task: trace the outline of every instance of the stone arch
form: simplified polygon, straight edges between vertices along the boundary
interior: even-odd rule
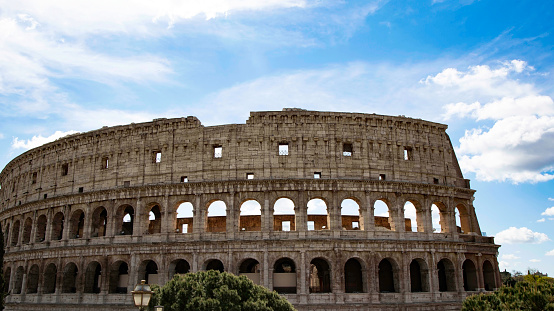
[[[391,209],[391,202],[385,198],[378,198],[373,204],[374,215],[375,223],[375,229],[385,229],[389,230],[396,231],[396,228],[394,223],[393,216]]]
[[[27,217],[24,224],[22,240],[22,244],[29,244],[31,239],[31,237],[32,225],[33,221],[31,217]]]
[[[261,216],[262,212],[262,208],[260,203],[256,200],[252,199],[247,199],[241,203],[240,207],[239,224],[239,231],[261,231],[262,222],[262,218]]]
[[[61,212],[57,212],[54,216],[52,220],[51,236],[51,240],[60,240],[63,238],[64,222],[64,214]]]
[[[109,279],[109,293],[120,294],[127,294],[127,289],[129,282],[129,268],[127,262],[119,260],[111,264],[110,268]]]
[[[11,244],[12,246],[16,246],[18,243],[20,227],[20,221],[18,220],[16,220],[13,225],[12,230],[12,235]]]
[[[203,269],[204,271],[215,270],[221,272],[225,272],[224,265],[221,260],[217,259],[208,259],[210,260],[206,260],[203,265]]]
[[[171,279],[177,274],[185,274],[190,272],[190,265],[187,260],[181,259],[175,259],[170,263],[169,268],[169,279]]]
[[[36,233],[35,242],[41,242],[45,241],[46,235],[47,219],[46,215],[43,214],[38,217],[36,224]]]
[[[361,207],[360,200],[354,197],[347,197],[341,201],[341,228],[344,230],[364,230],[364,221],[362,212]]]
[[[55,293],[56,288],[57,274],[57,268],[55,264],[51,263],[46,266],[46,267],[44,271],[43,282],[43,294],[51,294]]]
[[[222,200],[211,200],[207,205],[206,230],[206,232],[226,232],[227,207],[227,204]]]
[[[26,293],[29,294],[34,294],[38,293],[39,277],[39,267],[37,264],[33,264],[30,268],[27,274],[27,286]]]
[[[399,292],[399,281],[398,276],[399,272],[399,268],[395,260],[391,258],[383,258],[379,263],[378,267],[379,287],[379,292],[384,293]]]
[[[320,197],[314,197],[308,201],[307,206],[307,230],[313,230],[317,231],[322,230],[329,230],[330,224],[329,209],[326,200]]]
[[[83,210],[79,209],[78,209],[73,212],[71,216],[70,221],[69,235],[70,239],[81,238],[83,237],[84,232],[85,214]]]
[[[277,293],[282,294],[297,294],[297,279],[296,266],[295,262],[291,259],[286,257],[282,257],[275,261],[273,268],[273,288]]]
[[[364,284],[363,275],[364,275],[361,263],[360,263],[359,259],[355,258],[351,258],[346,261],[344,268],[345,290],[346,293],[360,293],[364,292]]]
[[[455,268],[452,262],[446,258],[442,258],[437,264],[439,291],[442,292],[447,292],[456,291],[456,275]]]
[[[243,260],[239,266],[239,275],[243,275],[250,279],[253,283],[259,285],[261,284],[260,279],[260,264],[258,260],[252,258],[248,258],[244,260]]]
[[[309,293],[331,293],[331,268],[329,264],[325,259],[319,257],[311,260],[309,270]]]
[[[463,274],[463,278],[464,290],[467,291],[476,291],[478,287],[478,283],[476,266],[475,265],[473,261],[469,259],[466,259],[463,263],[462,268]]]
[[[157,203],[152,203],[150,204],[149,205],[148,219],[147,226],[148,226],[147,233],[150,234],[156,234],[161,233],[162,216],[161,211],[161,205]]]
[[[186,201],[181,201],[176,204],[175,211],[175,220],[174,218],[175,226],[175,232],[186,233],[193,233],[194,208],[193,203]]]
[[[296,231],[296,208],[293,200],[287,197],[278,197],[273,204],[273,227],[274,231]]]
[[[9,293],[11,288],[10,289],[11,273],[11,267],[6,267],[4,270],[4,293]]]
[[[464,204],[460,203],[461,204],[457,204],[455,209],[456,213],[456,220],[457,232],[460,233],[468,234],[468,233],[472,232],[470,222],[470,216],[468,210],[468,209]]]
[[[147,284],[159,284],[158,275],[159,277],[158,264],[153,260],[144,260],[139,266],[137,273],[138,274],[138,278],[137,283],[140,283],[141,280],[145,280]]]
[[[7,225],[6,223],[4,234],[4,245],[8,245],[8,241],[10,232],[10,223],[6,221]]]
[[[102,237],[106,236],[107,227],[108,221],[108,214],[106,209],[102,206],[97,206],[92,214],[92,219],[91,224],[92,228],[91,237]]]
[[[424,259],[420,258],[416,258],[411,261],[410,266],[410,288],[411,292],[430,292],[429,275],[429,271],[428,266]]]
[[[118,209],[116,221],[116,227],[118,235],[133,235],[134,217],[135,217],[134,213],[134,209],[131,205],[125,204],[126,205],[121,205]]]
[[[418,200],[412,199],[407,199],[404,205],[404,215],[405,225],[406,231],[410,232],[425,232],[425,212],[421,204]],[[407,219],[410,219],[411,224],[409,226]]]
[[[85,273],[84,286],[83,293],[93,293],[97,294],[100,293],[101,283],[102,269],[101,264],[96,261],[91,261],[87,266]]]
[[[62,285],[62,293],[76,293],[77,291],[76,285],[77,283],[78,268],[76,264],[72,262],[68,262],[65,266],[63,270]]]
[[[16,270],[14,284],[13,293],[16,294],[21,294],[22,292],[22,288],[24,272],[24,267],[22,266],[18,266],[18,267]]]
[[[497,288],[495,277],[495,271],[494,267],[489,260],[485,260],[483,263],[483,274],[484,286],[486,291],[491,291]]]
[[[432,203],[431,208],[431,214],[433,229],[433,233],[444,233],[449,232],[448,223],[448,217],[447,208],[445,204],[437,200]]]

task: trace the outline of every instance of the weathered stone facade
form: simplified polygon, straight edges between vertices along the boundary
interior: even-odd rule
[[[194,117],[155,120],[147,123],[110,127],[66,137],[24,153],[9,163],[0,174],[1,224],[5,234],[6,250],[4,272],[10,294],[6,300],[8,310],[133,310],[130,292],[141,279],[163,284],[176,273],[209,269],[218,269],[246,275],[261,285],[281,292],[300,310],[457,310],[464,297],[477,291],[493,289],[500,284],[496,245],[491,237],[482,236],[472,203],[474,192],[462,175],[444,125],[420,120],[371,114],[320,112],[286,109],[280,112],[252,112],[247,123],[205,127]],[[312,198],[325,202],[326,215],[308,213],[308,203]],[[348,199],[357,203],[359,215],[343,214],[341,206]],[[259,213],[240,215],[243,202],[257,201]],[[431,205],[440,209],[440,233],[433,231]],[[374,215],[374,205],[379,199],[388,205],[388,217]],[[417,226],[403,214],[407,201],[415,205]],[[178,217],[177,208],[187,201],[193,208],[192,217]],[[212,216],[208,211],[214,201],[224,202],[224,215]],[[293,202],[289,213],[278,212],[276,201],[285,198]]]

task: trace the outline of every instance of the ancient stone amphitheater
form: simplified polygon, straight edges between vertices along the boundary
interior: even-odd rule
[[[492,237],[482,236],[472,201],[474,192],[463,177],[444,125],[416,119],[370,114],[306,111],[296,108],[275,112],[252,112],[246,123],[204,127],[197,118],[157,119],[151,122],[111,127],[69,136],[28,151],[11,161],[0,174],[1,223],[5,239],[4,276],[6,280],[7,310],[134,310],[130,292],[142,278],[149,283],[163,284],[177,273],[214,269],[245,275],[257,283],[281,293],[300,310],[457,310],[466,295],[493,289],[500,284],[496,246]]]

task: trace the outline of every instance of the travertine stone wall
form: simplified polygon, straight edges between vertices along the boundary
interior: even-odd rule
[[[263,286],[280,291],[300,310],[408,310],[458,309],[464,296],[482,290],[490,290],[500,284],[496,255],[498,247],[491,238],[482,236],[472,202],[474,192],[462,175],[444,125],[415,119],[367,114],[307,111],[294,109],[276,112],[252,112],[246,123],[206,127],[196,118],[158,119],[152,122],[112,127],[70,136],[31,150],[12,160],[0,174],[0,222],[6,238],[5,275],[9,292],[7,310],[133,310],[129,292],[141,278],[163,285],[173,274],[208,269],[219,269],[248,276]],[[295,207],[292,215],[273,214],[279,198],[289,198]],[[323,200],[327,215],[309,215],[307,205],[313,199]],[[248,200],[255,200],[261,206],[258,215],[241,215],[241,205]],[[358,206],[359,215],[343,215],[341,206],[346,199],[354,200]],[[193,217],[177,218],[177,209],[184,201],[193,205]],[[211,216],[207,210],[214,201],[224,201],[224,215]],[[434,204],[440,211],[440,232],[433,229],[431,208]],[[380,200],[388,206],[388,216],[375,216],[375,203]],[[417,217],[410,220],[405,211],[407,201],[415,206]],[[290,231],[283,231],[282,222],[290,222]],[[181,232],[182,224],[188,224],[188,233]],[[308,228],[311,221],[316,230]]]

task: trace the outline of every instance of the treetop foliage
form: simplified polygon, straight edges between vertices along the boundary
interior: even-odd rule
[[[164,306],[164,311],[196,310],[203,311],[295,311],[294,307],[284,298],[262,286],[256,285],[244,276],[238,276],[225,272],[211,270],[199,272],[177,275],[162,287],[152,286],[154,292],[150,304],[150,311],[157,305]]]

